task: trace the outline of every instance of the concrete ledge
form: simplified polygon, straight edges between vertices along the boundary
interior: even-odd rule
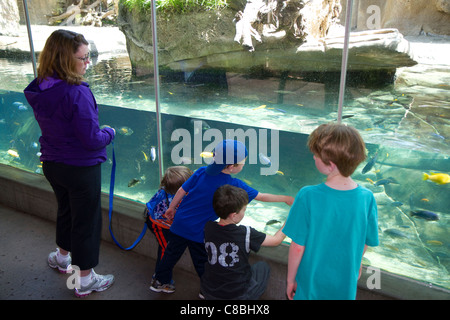
[[[57,206],[55,197],[51,187],[43,175],[28,172],[6,165],[0,164],[0,203],[13,208],[19,211],[38,216],[47,220],[56,221]],[[396,299],[450,299],[450,291],[439,288],[431,287],[420,282],[381,271],[381,277],[382,289],[368,290],[366,285],[369,274],[364,269],[359,285],[357,299],[365,300]],[[118,197],[114,197],[114,202],[111,226],[116,240],[125,248],[129,247],[137,238],[144,226],[144,220],[142,216],[144,209],[143,204]],[[287,268],[288,246],[284,244],[275,248],[262,247],[258,254],[251,254],[251,263],[262,260],[269,263],[271,270],[271,276],[268,287],[262,299],[271,300],[281,300],[286,299],[285,292],[285,283]],[[156,257],[157,242],[148,230],[146,235],[132,251],[145,256]],[[102,194],[103,225],[102,236],[103,240],[114,243],[108,228],[109,194]],[[187,249],[176,267],[195,274]]]

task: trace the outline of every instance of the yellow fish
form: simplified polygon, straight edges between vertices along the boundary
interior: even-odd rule
[[[430,172],[430,174],[423,173],[423,180],[429,180],[441,185],[444,184],[450,183],[450,176],[449,174],[441,173],[434,173]]]
[[[374,184],[374,181],[372,179],[368,178],[365,179],[372,184]]]
[[[436,240],[428,240],[427,243],[433,245],[442,245],[444,244],[440,241]]]
[[[199,154],[201,155],[200,156],[203,158],[211,158],[215,155],[211,152],[203,152]]]
[[[253,110],[255,110],[262,109],[266,107],[266,105],[262,105],[256,108],[253,108]]]
[[[277,171],[276,174],[279,175],[283,175],[284,177],[284,173],[281,171]]]
[[[147,163],[149,160],[149,159],[147,155],[144,151],[141,151],[144,156],[144,159]]]
[[[9,155],[15,158],[19,158],[19,156],[18,152],[12,149],[9,149],[7,152]]]
[[[130,128],[125,126],[118,128],[118,133],[124,135],[124,136],[128,136],[132,134],[133,134],[134,131]]]

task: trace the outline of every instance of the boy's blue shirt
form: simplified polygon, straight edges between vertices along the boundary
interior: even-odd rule
[[[206,167],[201,167],[181,186],[187,194],[181,202],[178,209],[175,214],[174,220],[170,229],[173,233],[190,240],[201,243],[204,243],[204,228],[207,221],[213,221],[219,219],[213,210],[212,201],[214,193],[220,186],[227,184],[242,188],[248,193],[250,203],[258,194],[257,190],[248,186],[244,182],[239,179],[235,178],[228,174],[221,173],[216,176],[208,175],[205,171]]]

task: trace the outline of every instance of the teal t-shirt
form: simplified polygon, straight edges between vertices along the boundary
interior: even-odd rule
[[[294,299],[316,299],[320,300],[351,299],[356,299],[357,282],[364,246],[378,246],[378,223],[376,202],[372,192],[364,187],[359,186],[355,189],[344,191],[333,189],[323,183],[318,185],[304,187],[298,193],[292,206],[287,220],[283,232],[297,244],[306,247],[296,276],[297,288]]]

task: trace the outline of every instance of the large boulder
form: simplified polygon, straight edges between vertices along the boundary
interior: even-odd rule
[[[247,72],[252,69],[264,68],[274,72],[336,72],[340,71],[344,36],[344,28],[337,22],[342,9],[339,0],[280,0],[276,1],[250,0],[233,0],[228,8],[203,12],[177,14],[157,14],[158,55],[160,67],[173,71],[181,71],[189,74],[198,69],[217,69],[229,72]],[[397,67],[411,66],[416,63],[411,57],[408,43],[398,31],[393,29],[353,33],[351,38],[349,71],[363,71],[382,70],[391,76]],[[150,13],[130,10],[122,6],[119,9],[119,27],[126,36],[129,55],[135,74],[153,73],[153,51]]]
[[[287,48],[295,49],[309,38],[319,38],[326,35],[330,26],[334,23],[340,13],[340,0],[316,0],[312,1],[300,0],[277,1],[249,0],[244,3],[240,0],[232,0],[228,8],[202,12],[175,14],[157,14],[157,28],[159,48],[158,53],[160,65],[176,70],[191,71],[201,66],[214,68],[219,67],[235,71],[266,63],[266,55],[274,50],[276,56]],[[151,17],[149,13],[136,10],[130,10],[120,5],[118,22],[127,39],[127,46],[133,66],[137,73],[153,70],[153,57],[151,25]],[[252,60],[249,66],[248,59]]]

